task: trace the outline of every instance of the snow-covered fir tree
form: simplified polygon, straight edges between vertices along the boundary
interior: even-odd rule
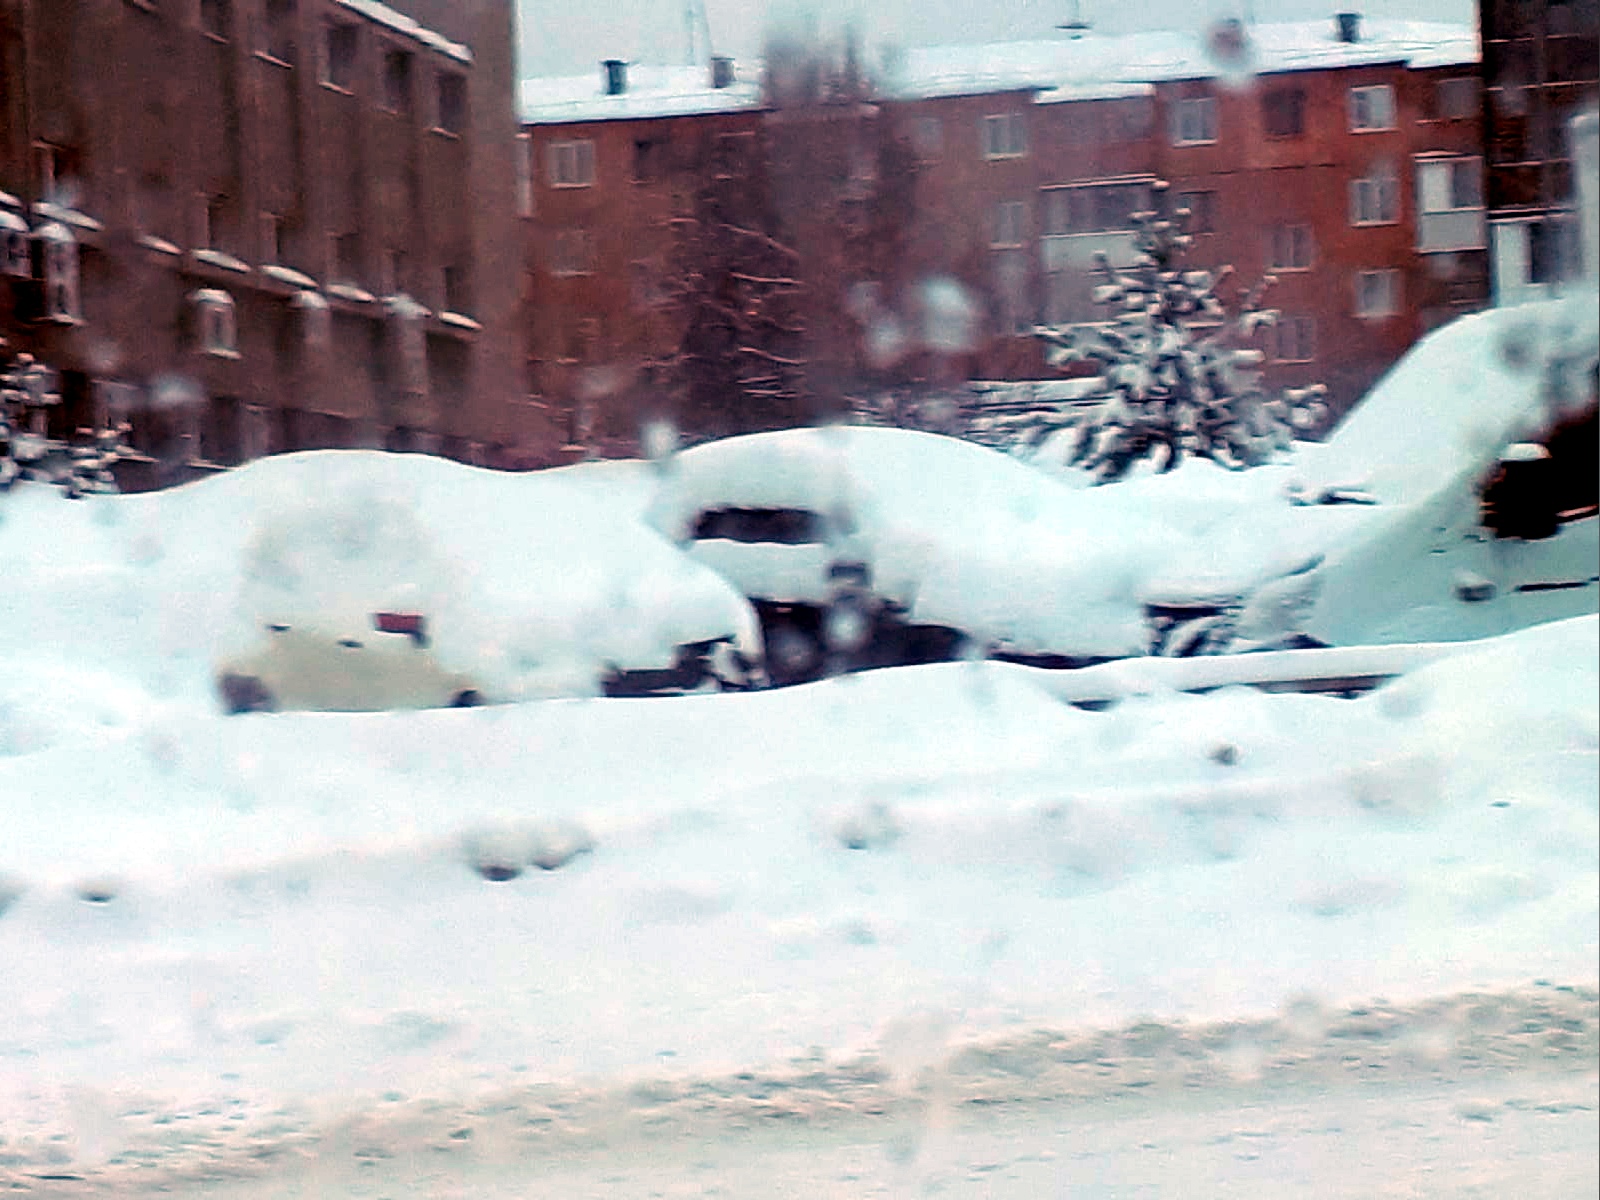
[[[1182,262],[1191,245],[1188,209],[1171,210],[1168,184],[1156,182],[1154,208],[1133,215],[1136,262],[1125,269],[1114,268],[1104,254],[1096,255],[1097,284],[1092,299],[1115,313],[1105,323],[1035,328],[1035,335],[1048,344],[1047,358],[1054,366],[1087,359],[1101,365],[1105,391],[1066,425],[1066,462],[1092,473],[1100,483],[1120,480],[1140,461],[1149,459],[1158,471],[1171,471],[1188,457],[1205,457],[1234,470],[1266,463],[1295,439],[1318,430],[1326,420],[1325,388],[1320,384],[1269,395],[1261,387],[1257,368],[1265,355],[1244,343],[1277,320],[1277,312],[1261,305],[1272,276],[1241,292],[1233,314],[1218,294],[1232,276],[1232,267],[1209,270],[1184,269]]]
[[[111,469],[122,453],[125,428],[99,429],[75,443],[48,435],[48,413],[62,402],[55,372],[26,353],[8,355],[4,341],[0,339],[0,490],[6,490],[19,480],[58,485],[68,498],[94,493],[115,493],[118,489]]]

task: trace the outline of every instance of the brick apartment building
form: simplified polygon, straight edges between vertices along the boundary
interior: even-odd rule
[[[523,401],[516,321],[517,266],[501,253],[515,234],[510,0],[11,0],[0,7],[0,258],[0,336],[59,370],[63,400],[54,420],[62,431],[126,417],[146,470],[132,472],[134,486],[153,486],[278,450],[357,445],[437,449],[461,458],[496,462],[538,437],[537,416]]]
[[[1094,319],[1088,270],[1097,249],[1120,261],[1131,252],[1131,214],[1150,204],[1152,182],[1164,178],[1194,213],[1194,266],[1233,265],[1241,287],[1269,272],[1279,280],[1268,300],[1285,318],[1267,340],[1269,384],[1327,383],[1342,411],[1427,328],[1488,302],[1489,278],[1482,163],[1483,109],[1475,31],[1425,22],[1373,22],[1348,14],[1330,22],[1218,27],[1209,39],[1166,33],[914,50],[886,61],[860,119],[891,128],[917,159],[914,207],[902,257],[861,308],[859,287],[833,298],[836,310],[862,315],[857,361],[864,376],[885,378],[896,370],[929,380],[1047,374],[1026,330],[1036,323]],[[728,133],[767,137],[776,113],[753,80],[720,90],[706,77],[663,76],[617,64],[609,74],[525,83],[522,124],[528,151],[528,313],[534,386],[558,409],[627,408],[638,340],[671,342],[673,322],[657,310],[667,282],[654,273],[653,239],[684,180],[643,174],[633,166],[654,140],[685,148]],[[951,331],[950,283],[960,299]]]
[[[1480,0],[1479,11],[1483,46],[1484,112],[1488,202],[1496,301],[1507,304],[1549,293],[1579,257],[1572,151],[1568,143],[1568,121],[1576,111],[1595,104],[1600,87],[1600,0]]]

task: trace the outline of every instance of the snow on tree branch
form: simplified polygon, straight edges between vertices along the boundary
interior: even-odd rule
[[[1094,404],[1068,424],[1067,462],[1093,473],[1102,484],[1122,479],[1140,460],[1149,459],[1161,471],[1171,471],[1188,457],[1205,457],[1233,470],[1261,465],[1322,425],[1327,416],[1326,390],[1321,384],[1267,395],[1255,370],[1266,358],[1261,350],[1241,344],[1277,321],[1278,313],[1261,304],[1274,279],[1270,275],[1238,293],[1237,311],[1231,316],[1219,292],[1233,273],[1227,265],[1215,271],[1186,269],[1180,265],[1193,240],[1183,229],[1191,216],[1186,208],[1169,213],[1169,186],[1162,180],[1155,185],[1156,209],[1133,214],[1136,262],[1125,269],[1114,268],[1103,253],[1096,256],[1094,300],[1115,314],[1103,323],[1035,328],[1052,365],[1088,360],[1098,363],[1107,386]]]

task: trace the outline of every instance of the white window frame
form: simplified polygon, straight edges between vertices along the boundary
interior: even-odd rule
[[[1021,200],[1005,200],[996,203],[990,245],[992,249],[1013,249],[1026,247],[1028,216],[1026,202]]]
[[[595,179],[595,145],[593,139],[570,139],[545,143],[546,179],[550,188],[557,189],[573,189],[593,186]]]
[[[985,115],[981,122],[982,144],[984,157],[989,160],[1015,159],[1025,157],[1027,153],[1027,135],[1025,114],[1019,111]]]
[[[594,240],[587,229],[575,228],[554,231],[549,262],[549,274],[556,277],[573,277],[593,274],[595,270],[594,251]]]
[[[1307,363],[1316,361],[1317,341],[1317,326],[1315,316],[1307,314],[1286,314],[1280,313],[1272,331],[1272,349],[1273,361],[1283,363]],[[1295,331],[1293,353],[1285,353],[1285,335],[1291,329]]]
[[[1391,84],[1353,86],[1349,89],[1347,103],[1348,107],[1349,127],[1351,132],[1374,132],[1391,131],[1397,128],[1394,90]]]
[[[1313,225],[1302,222],[1291,222],[1273,226],[1268,233],[1268,270],[1274,272],[1296,272],[1309,271],[1315,263],[1316,251]]]
[[[1387,167],[1373,169],[1369,175],[1350,181],[1350,222],[1353,227],[1397,224],[1400,219],[1400,196],[1398,175]]]
[[[1363,320],[1382,320],[1399,315],[1402,307],[1401,290],[1402,286],[1401,271],[1392,268],[1357,271],[1354,282],[1355,292],[1353,315]],[[1375,300],[1368,289],[1382,285],[1382,294]]]
[[[1417,211],[1419,216],[1482,210],[1484,206],[1483,197],[1483,172],[1481,156],[1459,156],[1416,159],[1417,181]],[[1443,206],[1433,205],[1431,198],[1432,189],[1424,182],[1425,171],[1447,167],[1452,174],[1448,181],[1449,203]],[[1463,169],[1470,173],[1472,180],[1471,192],[1476,196],[1467,203],[1457,203],[1456,172]]]
[[[1185,146],[1214,144],[1218,139],[1218,117],[1215,96],[1179,98],[1172,105],[1170,134],[1174,146]]]

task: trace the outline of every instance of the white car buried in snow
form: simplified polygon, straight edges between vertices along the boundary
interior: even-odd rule
[[[1281,494],[1216,512],[1192,529],[1192,548],[1146,584],[1145,599],[1154,652],[1184,655],[1310,644],[1340,645],[1474,639],[1594,611],[1600,606],[1600,533],[1596,412],[1597,318],[1593,293],[1464,317],[1424,338],[1370,393],[1326,443],[1302,447]],[[1184,480],[1176,476],[1127,483],[1129,501],[1173,508]]]
[[[266,460],[199,487],[243,492],[254,533],[243,547],[234,617],[215,665],[215,688],[228,711],[288,709],[348,711],[456,706],[556,695],[635,695],[749,684],[760,647],[754,615],[728,584],[682,557],[636,519],[627,497],[642,469],[581,468],[512,476],[419,457],[332,451]]]
[[[933,434],[895,429],[837,426],[741,436],[693,447],[662,462],[662,487],[650,512],[651,522],[695,559],[728,579],[751,601],[762,619],[768,674],[775,683],[799,682],[838,670],[943,660],[972,654],[1062,666],[1141,653],[1144,645],[1137,586],[1157,564],[1180,548],[1174,532],[1118,504],[1112,489],[1073,490],[1045,473],[985,447]]]

